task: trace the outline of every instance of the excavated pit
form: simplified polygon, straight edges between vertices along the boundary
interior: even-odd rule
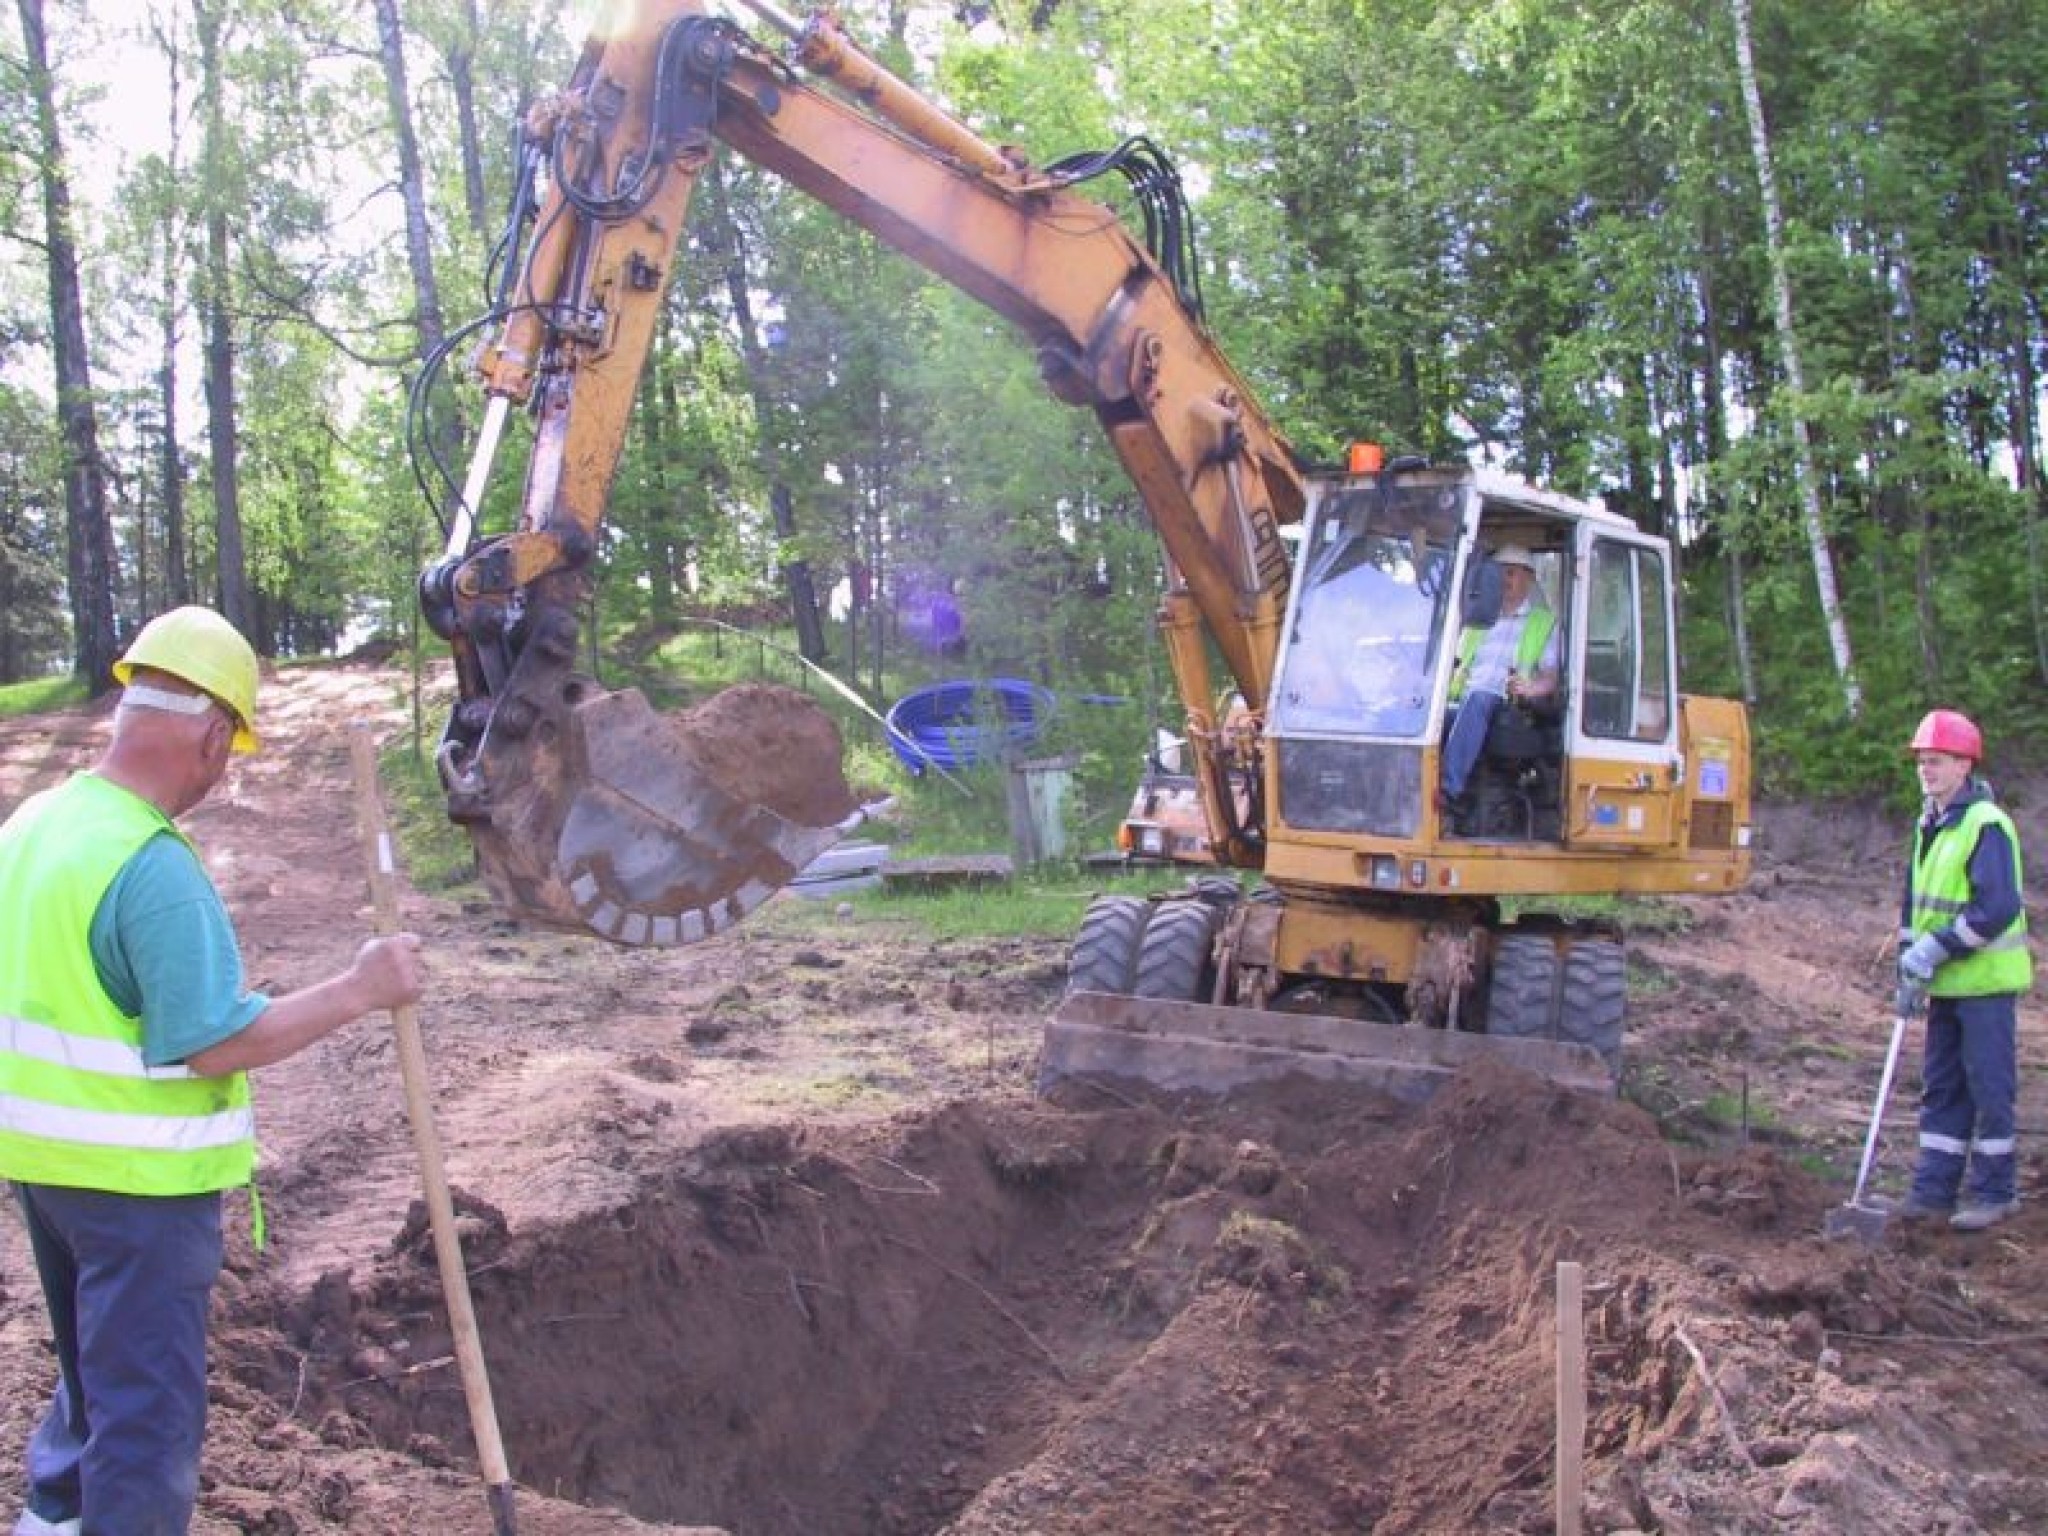
[[[1735,1165],[1681,1192],[1674,1158],[1638,1111],[1489,1067],[1466,1075],[1421,1111],[1333,1087],[1285,1084],[1230,1106],[1120,1106],[1103,1112],[981,1100],[853,1131],[760,1126],[722,1131],[646,1162],[632,1203],[551,1229],[511,1232],[488,1207],[457,1201],[507,1457],[518,1483],[572,1504],[752,1536],[902,1536],[930,1532],[1370,1529],[1389,1532],[1507,1527],[1546,1506],[1552,1417],[1552,1275],[1560,1257],[1598,1257],[1590,1304],[1595,1456],[1639,1447],[1699,1410],[1669,1310],[1689,1274],[1669,1262],[1673,1222],[1778,1220],[1785,1174],[1766,1162]],[[269,1352],[235,1357],[230,1368],[331,1441],[375,1444],[433,1464],[471,1461],[469,1428],[424,1221],[416,1219],[367,1276],[335,1275],[278,1309]]]

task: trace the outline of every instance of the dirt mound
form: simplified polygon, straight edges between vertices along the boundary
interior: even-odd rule
[[[407,891],[405,922],[426,936],[435,983],[420,1012],[493,1390],[527,1536],[724,1529],[738,1536],[1072,1536],[1151,1531],[1448,1533],[1550,1530],[1555,1265],[1585,1266],[1591,1530],[1676,1533],[2048,1529],[2048,1288],[2037,1259],[2048,1225],[2028,1140],[2028,1209],[1988,1238],[1908,1234],[1873,1252],[1821,1243],[1822,1213],[1846,1194],[1882,1040],[1890,872],[1778,863],[1750,893],[1674,906],[1679,922],[1634,944],[1624,1099],[1582,1098],[1498,1067],[1469,1071],[1420,1108],[1325,1084],[1273,1083],[1223,1105],[1075,1092],[1052,1104],[1030,1097],[1040,1030],[1065,972],[1058,943],[929,940],[902,919],[784,906],[688,950],[623,952],[509,922],[489,906]],[[269,1250],[256,1255],[238,1226],[217,1301],[213,1406],[198,1533],[481,1531],[487,1521],[387,1030],[365,1024],[258,1078]],[[190,823],[240,923],[252,979],[281,990],[343,965],[367,925],[341,722],[367,715],[395,734],[406,719],[394,673],[288,668],[265,686],[265,746]],[[18,1454],[52,1379],[40,1304],[17,1222],[0,1222],[0,1516],[19,1493]],[[0,799],[53,780],[93,750],[105,721],[82,713],[0,725]],[[815,743],[761,751],[783,714],[770,698],[742,695],[710,729],[751,753],[726,768],[801,762]],[[1894,1188],[1913,1141],[1902,1091],[1879,1173]],[[2027,1009],[2022,1124],[2038,1096],[2041,1015]],[[784,813],[827,814],[793,782]]]
[[[832,826],[853,812],[858,804],[842,773],[843,743],[833,718],[803,693],[779,685],[747,683],[725,689],[669,719],[685,751],[719,785],[738,798],[758,803],[801,826]]]

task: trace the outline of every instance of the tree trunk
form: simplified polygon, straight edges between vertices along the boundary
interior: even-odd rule
[[[418,355],[424,364],[442,350],[446,328],[439,303],[421,157],[412,119],[402,31],[395,0],[374,0],[380,47],[380,57],[397,154],[400,192],[404,211],[406,252],[413,289]],[[442,411],[436,421],[431,400],[425,403],[431,419],[425,425],[442,463],[453,464],[461,452],[461,420],[451,411]],[[442,512],[452,513],[460,491],[450,486]]]
[[[2012,435],[2016,450],[2016,484],[2025,501],[2024,521],[2026,542],[2027,582],[2038,678],[2048,685],[2048,595],[2043,592],[2043,526],[2048,517],[2048,485],[2044,485],[2039,465],[2040,445],[2039,414],[2036,407],[2040,385],[2030,346],[2021,326],[2016,323],[2013,350],[2015,387],[2009,392],[2015,427]]]
[[[725,282],[747,370],[764,464],[771,482],[771,505],[778,537],[786,543],[795,537],[796,529],[792,497],[788,485],[777,473],[778,437],[773,427],[781,414],[768,389],[768,361],[754,313],[745,242],[729,208],[722,177],[707,177],[711,197],[707,200],[726,253]],[[800,655],[817,665],[825,665],[830,653],[809,562],[796,556],[781,563]],[[849,658],[858,658],[857,624],[849,630]],[[858,682],[858,660],[850,660],[849,677]]]
[[[1791,419],[1795,444],[1795,464],[1805,528],[1819,599],[1848,717],[1861,718],[1862,697],[1820,503],[1809,428],[1804,412],[1805,384],[1793,317],[1791,286],[1784,245],[1782,212],[1777,197],[1769,138],[1754,67],[1750,0],[1729,0],[1735,26],[1738,63],[1764,215],[1767,256],[1773,294],[1775,320],[1786,383],[1792,397]]]
[[[462,0],[457,9],[461,28],[447,49],[445,59],[455,103],[466,212],[474,232],[481,237],[489,234],[482,155],[477,126],[474,70],[477,41],[480,30],[476,0]]]
[[[159,229],[161,263],[158,324],[162,358],[156,377],[162,431],[159,445],[163,503],[165,588],[166,606],[177,607],[194,602],[182,456],[179,445],[179,384],[178,355],[180,335],[183,209],[175,207]],[[174,186],[181,172],[182,122],[180,52],[176,38],[160,32],[158,38],[167,66],[169,97],[166,118],[168,161]]]
[[[229,210],[224,203],[228,141],[225,104],[226,86],[221,37],[223,16],[219,0],[197,0],[195,18],[200,45],[204,132],[206,263],[202,279],[204,332],[203,361],[216,535],[217,599],[220,613],[262,649],[264,638],[251,632],[245,548],[239,503],[239,478]]]
[[[67,540],[67,568],[76,671],[95,696],[113,686],[111,668],[118,652],[113,607],[115,557],[106,493],[105,466],[99,447],[71,200],[48,57],[42,0],[17,0],[26,49],[25,65],[35,106],[46,233],[46,252],[59,433],[63,447]]]
[[[1915,618],[1923,681],[1930,696],[1938,696],[1945,689],[1940,641],[1941,627],[1936,598],[1935,529],[1911,440],[1915,425],[1909,420],[1903,428],[1903,454],[1896,433],[1885,434],[1891,439],[1872,445],[1872,463],[1882,466],[1888,458],[1906,463],[1901,480],[1913,529],[1915,556],[1914,582]],[[1908,254],[1902,249],[1888,266],[1879,255],[1875,281],[1891,287],[1906,333],[1887,352],[1887,368],[1895,370],[1900,357],[1906,357],[1909,366],[1931,377],[1941,368],[1941,361],[1921,339],[1925,333],[1918,316],[1915,275]],[[1879,522],[1880,529],[1888,528],[1889,518]]]
[[[827,643],[817,601],[814,580],[808,561],[800,557],[789,557],[782,562],[781,571],[790,599],[799,652],[806,659],[821,666],[828,658]],[[771,489],[771,504],[776,534],[785,547],[793,547],[797,531],[792,494],[787,484],[778,482]]]

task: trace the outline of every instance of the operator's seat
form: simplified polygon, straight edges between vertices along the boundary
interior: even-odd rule
[[[1541,836],[1555,837],[1561,804],[1564,708],[1562,698],[1555,694],[1534,704],[1519,702],[1499,708],[1491,721],[1482,750],[1482,762],[1506,791],[1506,799],[1498,805],[1498,823],[1490,829],[1497,834],[1534,840]]]

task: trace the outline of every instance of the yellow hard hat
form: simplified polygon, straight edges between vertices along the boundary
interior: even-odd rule
[[[112,669],[115,680],[126,686],[136,668],[150,668],[176,677],[204,691],[235,713],[237,727],[232,746],[236,752],[253,752],[259,744],[253,726],[259,677],[258,657],[248,642],[222,615],[202,606],[187,606],[164,612],[148,622]]]

